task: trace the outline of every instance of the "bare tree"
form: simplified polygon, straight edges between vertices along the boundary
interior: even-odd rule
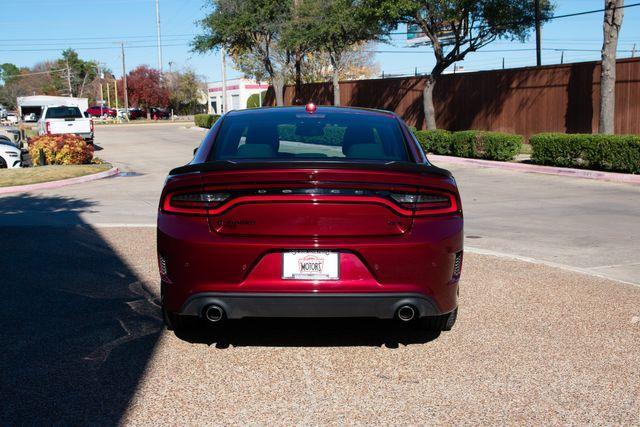
[[[603,28],[603,39],[602,54],[600,96],[600,106],[599,133],[606,134],[614,134],[615,102],[616,62],[616,53],[617,49],[619,32],[622,24],[624,11],[624,0],[605,0],[605,6]]]

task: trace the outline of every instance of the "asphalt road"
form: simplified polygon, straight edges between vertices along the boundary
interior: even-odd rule
[[[0,297],[2,301],[0,346],[0,423],[4,424],[313,424],[569,424],[640,424],[640,287],[595,276],[600,273],[629,282],[640,283],[634,251],[640,232],[637,187],[480,169],[456,168],[466,214],[467,251],[461,284],[461,312],[454,330],[436,337],[418,335],[388,322],[333,320],[234,322],[224,331],[200,329],[182,338],[162,329],[157,306],[159,292],[153,225],[159,192],[168,169],[189,159],[203,133],[171,125],[98,128],[96,143],[105,148],[97,155],[134,174],[54,190],[0,197]]]

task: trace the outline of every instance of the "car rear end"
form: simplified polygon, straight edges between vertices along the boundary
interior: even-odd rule
[[[94,125],[92,119],[84,117],[84,116],[78,107],[68,106],[60,106],[58,107],[48,107],[44,113],[43,122],[41,132],[44,134],[74,134],[79,136],[89,143],[93,143],[94,135]]]
[[[158,217],[158,255],[162,284],[162,302],[168,321],[176,323],[183,316],[201,317],[213,322],[250,317],[370,317],[410,321],[421,317],[440,329],[449,329],[455,317],[462,256],[462,210],[455,182],[448,172],[428,164],[414,138],[395,115],[375,111],[321,107],[317,109],[290,108],[231,113],[223,117],[208,134],[191,164],[172,171],[163,190]]]

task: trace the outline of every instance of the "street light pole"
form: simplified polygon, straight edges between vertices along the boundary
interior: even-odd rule
[[[157,39],[158,61],[158,68],[161,75],[163,72],[162,49],[161,44],[161,34],[160,23],[159,4],[159,0],[156,0],[156,13],[157,35]]]
[[[125,43],[121,42],[122,64],[123,85],[123,89],[125,106],[125,117],[128,122],[129,119],[129,107],[128,96],[127,81],[127,77],[125,63],[125,57],[124,44]]]
[[[221,113],[225,113],[228,111],[227,104],[227,95],[226,72],[226,52],[223,47],[220,52],[221,54],[221,64],[222,70],[221,74],[222,78],[222,94]]]

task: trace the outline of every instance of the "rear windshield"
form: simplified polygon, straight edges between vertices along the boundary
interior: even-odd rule
[[[316,113],[310,114],[304,111],[266,111],[257,113],[230,115],[224,119],[215,142],[215,149],[210,160],[274,159],[283,160],[290,159],[345,160],[408,161],[406,145],[399,124],[394,118],[380,115],[332,112],[324,113],[319,109]]]
[[[75,118],[83,118],[82,113],[78,107],[55,107],[47,109],[46,118],[58,119]]]

